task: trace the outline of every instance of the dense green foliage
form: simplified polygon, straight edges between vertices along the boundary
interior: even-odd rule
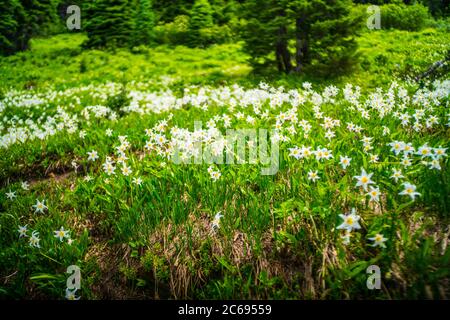
[[[189,39],[188,42],[193,46],[203,46],[208,44],[208,39],[205,38],[203,31],[213,27],[213,20],[212,16],[213,12],[208,0],[196,0],[193,7],[191,11],[191,15],[189,25],[188,35]]]
[[[246,44],[245,48],[252,55],[254,65],[275,62],[279,70],[288,73],[293,71],[300,72],[307,66],[313,65],[316,72],[341,73],[354,65],[356,61],[356,35],[359,29],[359,18],[350,14],[351,1],[305,1],[301,0],[293,1],[276,0],[272,1],[255,1],[244,2],[244,16],[246,20],[243,26],[242,36]],[[292,44],[294,50],[289,49]]]
[[[152,0],[136,0],[136,15],[134,29],[133,40],[135,43],[135,45],[149,45],[153,43],[155,39],[154,30],[155,21],[155,17],[152,6]]]
[[[5,55],[11,54],[17,51],[17,44],[14,38],[17,34],[18,28],[18,21],[17,17],[24,14],[22,6],[18,0],[0,0],[0,6],[2,9],[0,12],[0,54]]]
[[[262,1],[256,0],[237,1],[233,0],[162,1],[156,0],[125,0],[109,1],[74,2],[81,7],[82,30],[88,37],[84,47],[95,48],[139,47],[158,44],[183,45],[194,47],[204,47],[214,44],[243,41],[245,50],[250,56],[254,70],[272,72],[275,68],[286,73],[343,74],[357,65],[358,53],[356,36],[366,28],[365,21],[367,4],[353,8],[350,0],[331,1],[279,0]],[[65,31],[66,8],[72,3],[62,0],[31,1],[9,0],[3,2],[2,7],[7,8],[0,13],[0,55],[7,55],[26,50],[33,35],[44,35]],[[381,28],[417,31],[442,22],[433,22],[426,7],[437,17],[446,17],[448,8],[446,0],[441,1],[433,0],[417,2],[413,1],[394,1],[374,0],[369,2],[381,6]]]
[[[0,13],[0,55],[6,55],[11,54],[17,51],[22,51],[28,49],[28,43],[32,36],[40,34],[41,28],[54,17],[54,12],[52,10],[54,3],[50,0],[41,1],[29,0],[10,0],[0,2],[2,10]]]
[[[381,6],[381,22],[382,28],[393,28],[403,30],[415,31],[423,29],[429,19],[429,15],[427,9],[423,6],[419,4],[410,5],[410,6],[405,5],[393,4],[389,4]]]
[[[379,5],[394,4],[399,5],[403,5],[403,4],[407,6],[412,5],[422,4],[423,6],[427,7],[429,11],[433,16],[438,17],[443,17],[448,16],[450,8],[450,0],[353,0],[354,3],[370,4]]]
[[[133,1],[125,0],[116,0],[112,1],[102,0],[97,0],[86,3],[84,10],[87,22],[85,23],[85,27],[88,37],[86,44],[87,47],[103,47],[130,46],[130,43],[133,39],[131,35],[133,34],[133,18],[131,5]]]
[[[52,84],[62,87],[107,81],[120,82],[123,77],[130,81],[134,79],[144,80],[149,77],[169,75],[180,80],[176,82],[181,86],[184,82],[201,84],[231,82],[246,83],[250,80],[253,85],[261,80],[276,81],[279,85],[294,87],[305,81],[310,81],[316,84],[339,84],[344,85],[347,81],[365,88],[389,84],[392,78],[410,79],[424,71],[434,62],[444,58],[449,46],[449,41],[446,30],[426,29],[420,32],[411,32],[395,30],[387,31],[381,30],[367,31],[357,39],[361,54],[360,65],[353,73],[337,77],[318,78],[314,73],[300,76],[293,74],[280,77],[276,74],[262,75],[249,74],[251,69],[247,62],[249,57],[242,49],[243,43],[215,45],[203,50],[181,46],[175,47],[165,45],[131,52],[121,48],[114,53],[95,50],[82,50],[79,45],[87,40],[84,34],[61,35],[48,39],[36,39],[31,42],[31,50],[8,57],[0,60],[0,84],[17,89],[31,87],[43,88]]]

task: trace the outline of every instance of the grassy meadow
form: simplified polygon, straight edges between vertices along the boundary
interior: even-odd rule
[[[412,78],[443,57],[450,44],[447,30],[432,27],[414,32],[395,30],[366,31],[358,37],[360,63],[351,74],[326,78],[310,75],[254,74],[240,42],[213,45],[203,49],[165,45],[108,50],[82,49],[86,34],[78,33],[32,39],[30,50],[0,59],[0,298],[65,299],[68,266],[75,265],[81,269],[81,289],[75,293],[83,299],[446,299],[450,298],[450,172],[448,154],[450,131],[449,76],[420,87]],[[272,143],[279,142],[279,168],[275,175],[261,175],[262,164],[174,164],[171,152],[177,145],[186,157],[192,157],[194,142],[221,152],[228,147],[220,136],[229,128],[263,128],[275,131]],[[382,289],[372,291],[366,286],[369,265],[380,266]],[[258,142],[251,138],[246,141],[248,149]],[[202,121],[202,129],[195,129],[194,121]]]

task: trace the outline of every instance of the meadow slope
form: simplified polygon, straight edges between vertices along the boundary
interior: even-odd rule
[[[33,40],[31,51],[0,59],[0,297],[64,299],[68,265],[79,265],[83,283],[76,295],[84,299],[232,298],[325,299],[367,298],[371,299],[450,298],[450,226],[450,176],[448,154],[450,143],[449,78],[420,87],[409,79],[442,57],[449,44],[446,32],[428,28],[420,32],[380,31],[364,34],[360,40],[362,66],[351,75],[333,79],[253,75],[239,44],[216,45],[204,50],[165,46],[110,52],[80,49],[85,36],[80,33]],[[266,163],[238,164],[237,152],[224,137],[227,129],[269,129],[271,152],[278,145],[276,174],[262,175]],[[174,164],[175,151],[185,160],[195,157],[198,145],[217,156],[230,152],[235,164]],[[366,268],[371,265],[379,265],[382,275],[382,290],[368,290]],[[261,137],[249,137],[244,141],[247,152],[261,145]]]

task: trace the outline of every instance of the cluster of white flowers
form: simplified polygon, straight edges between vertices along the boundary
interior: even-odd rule
[[[427,166],[431,169],[441,170],[440,160],[447,156],[446,152],[447,148],[442,148],[441,146],[434,148],[427,145],[429,144],[425,144],[417,148],[417,150],[413,147],[412,143],[406,143],[403,141],[399,141],[395,140],[387,145],[391,147],[391,151],[398,157],[402,156],[400,161],[406,168],[412,164],[413,156],[415,155],[421,158],[421,163]],[[428,159],[431,161],[426,161]]]
[[[40,243],[41,239],[39,238],[39,234],[36,230],[32,231],[30,237],[28,234],[29,231],[27,225],[23,225],[25,226],[19,226],[18,228],[19,238],[24,238],[29,237],[29,245],[32,247],[41,248]],[[63,226],[58,230],[54,231],[54,237],[59,239],[61,242],[65,239],[67,239],[67,242],[70,246],[73,242],[73,239],[70,238],[70,232],[69,230],[65,230]]]
[[[404,178],[408,175],[408,167],[420,164],[430,169],[441,170],[447,156],[446,146],[425,143],[426,135],[446,123],[450,127],[450,113],[445,120],[438,111],[443,98],[448,97],[450,90],[450,80],[434,83],[434,89],[422,89],[411,95],[397,83],[393,82],[385,92],[380,87],[363,99],[360,88],[348,85],[342,90],[334,86],[328,86],[321,92],[314,91],[310,83],[304,83],[301,89],[288,91],[281,87],[275,88],[262,83],[256,88],[247,89],[237,85],[218,87],[187,87],[181,97],[166,89],[156,92],[148,92],[146,87],[138,83],[130,84],[129,105],[121,107],[121,111],[142,114],[169,112],[188,106],[202,112],[219,109],[218,114],[210,113],[204,128],[194,126],[194,130],[171,125],[172,113],[145,130],[146,144],[132,146],[125,135],[118,135],[119,144],[114,146],[114,154],[99,154],[95,149],[88,149],[86,162],[94,166],[99,158],[105,159],[102,165],[108,183],[119,172],[139,187],[144,182],[133,162],[128,161],[135,149],[144,148],[147,154],[154,153],[160,157],[162,167],[176,156],[186,160],[200,156],[200,150],[207,150],[212,156],[221,156],[232,149],[222,132],[236,124],[257,127],[267,126],[273,130],[272,142],[281,142],[289,151],[289,161],[308,161],[315,158],[318,168],[308,168],[307,179],[319,184],[326,180],[326,175],[320,166],[337,165],[339,173],[343,175],[352,170],[355,162],[359,161],[362,154],[365,158],[360,174],[352,177],[356,180],[356,187],[373,201],[378,203],[385,190],[377,185],[372,168],[388,162],[391,178],[396,184],[400,183],[403,188],[398,194],[414,200],[421,194],[413,183],[421,182]],[[0,121],[0,148],[7,148],[14,144],[36,139],[43,140],[60,132],[74,134],[85,141],[91,139],[89,123],[101,118],[116,121],[118,114],[105,105],[109,97],[120,93],[121,86],[114,83],[102,84],[36,94],[10,91],[0,103],[0,110],[7,108],[21,108],[28,119],[19,116],[5,117]],[[348,243],[352,231],[360,228],[358,215],[353,211],[340,217],[345,221],[337,228],[345,230],[344,240]],[[328,111],[325,104],[331,104],[350,112],[352,119],[338,119],[341,113]],[[353,137],[355,151],[345,150],[338,141],[345,135]],[[222,176],[220,168],[211,166],[207,170],[210,179],[217,182]],[[44,213],[48,208],[43,200],[38,199],[33,206],[35,213]],[[59,240],[70,239],[69,233],[62,227],[54,233]],[[371,240],[377,245],[384,247],[385,239],[382,234],[376,234]],[[39,234],[34,230],[30,237],[30,245],[39,247]],[[5,194],[8,200],[15,201],[18,191],[10,190]],[[219,212],[213,221],[213,229],[218,229],[221,216]],[[35,106],[43,107],[42,113],[36,118],[32,111]],[[249,148],[258,144],[255,138],[245,142]],[[300,114],[311,113],[311,120],[299,119]],[[26,226],[18,228],[21,237],[26,236],[27,230]],[[80,108],[82,95],[86,97],[89,105]],[[399,138],[395,131],[396,126],[401,133],[407,134],[408,138]],[[375,120],[377,124],[372,132],[367,125]],[[104,131],[107,137],[113,137],[113,129]],[[80,167],[78,158],[72,163],[75,170]],[[22,190],[29,190],[28,182],[22,182]],[[88,173],[83,180],[89,183],[93,178]],[[315,136],[322,138],[321,146],[315,141]],[[47,104],[59,106],[53,111]],[[64,108],[58,105],[64,101]]]
[[[40,243],[39,232],[38,232],[35,230],[31,232],[31,235],[29,239],[29,245],[32,247],[40,248]],[[18,228],[19,236],[20,238],[24,237],[28,237],[28,230],[27,225],[23,226],[19,226]]]
[[[351,212],[346,214],[339,214],[340,218],[344,221],[336,228],[345,232],[341,237],[344,245],[348,245],[350,243],[350,239],[352,235],[352,231],[355,230],[361,229],[361,224],[360,226],[359,222],[361,218],[356,212],[356,208],[352,208]],[[375,242],[371,245],[375,247],[379,246],[383,248],[387,247],[384,244],[388,239],[381,234],[377,233],[374,237],[368,239]]]

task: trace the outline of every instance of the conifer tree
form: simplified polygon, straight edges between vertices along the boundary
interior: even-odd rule
[[[356,17],[350,15],[351,0],[269,0],[265,1],[259,0],[247,0],[243,5],[242,16],[246,21],[242,28],[242,37],[246,42],[245,49],[251,55],[253,64],[257,67],[273,64],[277,64],[278,70],[288,73],[293,72],[302,72],[305,68],[313,64],[317,72],[330,72],[334,73],[343,72],[351,67],[356,61],[356,52],[357,46],[355,38],[360,22]],[[295,43],[295,49],[289,47],[289,43]]]
[[[143,44],[147,45],[151,44],[154,40],[154,36],[155,16],[152,7],[152,0],[137,0],[136,16],[135,20],[133,41],[135,45],[139,45]]]
[[[126,0],[97,0],[86,3],[83,11],[87,21],[86,21],[84,29],[87,33],[88,39],[84,46],[91,47],[104,47],[129,46],[131,43],[134,26],[132,16],[133,18],[132,1]]]
[[[287,7],[284,1],[276,0],[258,1],[260,0],[248,0],[243,4],[242,17],[246,20],[241,29],[241,35],[245,42],[244,49],[250,54],[252,64],[257,68],[263,68],[275,62],[279,71],[290,72],[292,68],[291,57],[287,43],[289,38],[288,31],[289,21],[287,15]]]
[[[0,54],[4,55],[11,54],[17,51],[23,51],[29,48],[29,41],[33,35],[39,34],[43,25],[51,20],[53,9],[56,7],[52,0],[45,0],[41,1],[33,0],[5,0],[0,2]]]
[[[0,12],[0,55],[8,55],[14,53],[17,49],[17,42],[18,20],[18,14],[24,15],[23,8],[18,0],[0,0],[0,6],[2,9]]]
[[[153,7],[158,21],[166,23],[174,21],[177,16],[184,15],[189,15],[191,9],[194,2],[194,0],[153,0]]]
[[[18,50],[22,51],[28,49],[29,44],[29,40],[35,35],[42,34],[42,30],[43,26],[51,21],[54,16],[56,12],[56,4],[51,0],[20,0],[22,6],[26,14],[17,16],[17,20],[19,28],[18,33],[19,37],[18,46]]]
[[[202,29],[209,28],[214,25],[213,20],[213,11],[210,4],[209,4],[208,0],[196,0],[192,8],[191,12],[189,28],[189,38],[188,43],[192,46],[203,46],[207,44],[207,39],[202,38]]]
[[[352,0],[312,0],[312,1],[300,0],[296,1],[289,1],[289,10],[290,14],[295,20],[296,25],[295,30],[295,34],[297,46],[296,51],[296,70],[301,71],[303,67],[312,63],[317,72],[336,73],[342,73],[349,69],[356,63],[357,57],[357,47],[356,36],[359,30],[360,18],[350,15]]]

